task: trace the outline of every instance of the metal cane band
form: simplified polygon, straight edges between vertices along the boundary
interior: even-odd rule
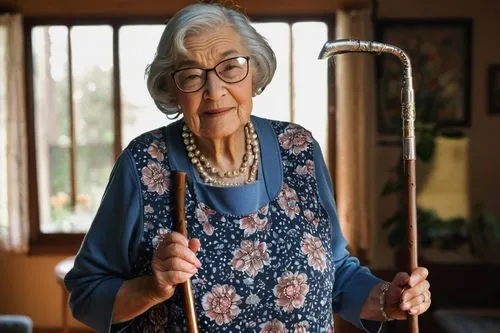
[[[415,137],[412,137],[408,138],[404,138],[403,141],[403,159],[406,160],[416,160],[415,141]]]

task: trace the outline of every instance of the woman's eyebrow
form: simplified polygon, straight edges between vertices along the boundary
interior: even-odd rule
[[[199,64],[193,60],[184,60],[179,63],[178,63],[177,67],[180,68],[188,66],[191,67],[191,66],[194,67],[198,66]]]
[[[234,49],[229,49],[231,50],[225,51],[225,52],[221,54],[220,59],[222,60],[227,57],[231,55],[238,55],[239,53],[238,51]]]

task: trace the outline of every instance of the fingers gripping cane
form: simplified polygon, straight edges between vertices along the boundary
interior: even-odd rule
[[[185,197],[186,175],[184,172],[174,172],[174,178],[175,212],[175,230],[187,238],[188,237],[185,216]],[[188,280],[181,285],[184,309],[186,315],[187,333],[199,333],[197,321],[194,298],[191,281],[189,278]]]
[[[416,158],[415,145],[415,131],[414,127],[415,117],[415,110],[412,71],[411,63],[407,54],[399,48],[391,45],[372,41],[366,41],[346,39],[341,39],[331,42],[329,41],[325,43],[319,55],[319,59],[325,59],[338,54],[355,52],[362,53],[372,53],[377,54],[386,53],[390,53],[397,57],[403,64],[401,101],[402,107],[402,137],[404,168],[406,183],[407,232],[409,267],[408,266],[410,275],[418,266],[417,257],[417,227],[416,190],[416,179],[415,162]],[[409,329],[410,333],[418,333],[418,316],[414,315],[409,317]]]

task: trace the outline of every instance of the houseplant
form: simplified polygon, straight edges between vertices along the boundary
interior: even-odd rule
[[[417,213],[418,233],[419,247],[423,248],[433,246],[443,249],[455,249],[464,244],[467,240],[467,221],[463,218],[452,218],[442,219],[435,210],[417,206]],[[416,132],[417,136],[416,151],[417,160],[424,165],[431,163],[435,153],[437,137],[456,138],[464,136],[460,133],[441,130],[433,123],[425,123],[421,121],[416,124]],[[397,210],[388,218],[383,222],[382,227],[389,230],[388,238],[388,242],[391,247],[403,248],[406,244],[406,215],[403,208]],[[382,191],[381,196],[398,195],[401,200],[406,185],[402,165],[399,158],[398,163],[392,170],[390,179],[385,183]],[[398,205],[402,207],[405,205]]]
[[[487,209],[481,204],[475,204],[469,217],[442,217],[435,210],[417,206],[417,225],[419,248],[426,248],[432,247],[443,251],[456,250],[465,245],[469,247],[470,253],[480,261],[492,263],[499,263],[500,243],[500,218]],[[444,137],[452,140],[462,138],[463,134],[459,132],[453,132],[439,129],[432,123],[419,123],[416,127],[417,138],[416,151],[417,160],[424,166],[432,163],[436,153],[436,145],[439,140]],[[388,237],[388,242],[390,246],[400,250],[406,248],[406,215],[403,209],[399,209],[382,223],[383,229],[389,230]],[[406,184],[401,164],[399,159],[397,166],[393,168],[391,177],[384,185],[381,196],[398,195],[402,201]]]

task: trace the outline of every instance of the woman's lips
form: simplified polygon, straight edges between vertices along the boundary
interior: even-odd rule
[[[216,116],[222,114],[231,110],[232,110],[232,107],[227,107],[229,108],[225,108],[209,109],[204,112],[204,113],[209,116]]]

